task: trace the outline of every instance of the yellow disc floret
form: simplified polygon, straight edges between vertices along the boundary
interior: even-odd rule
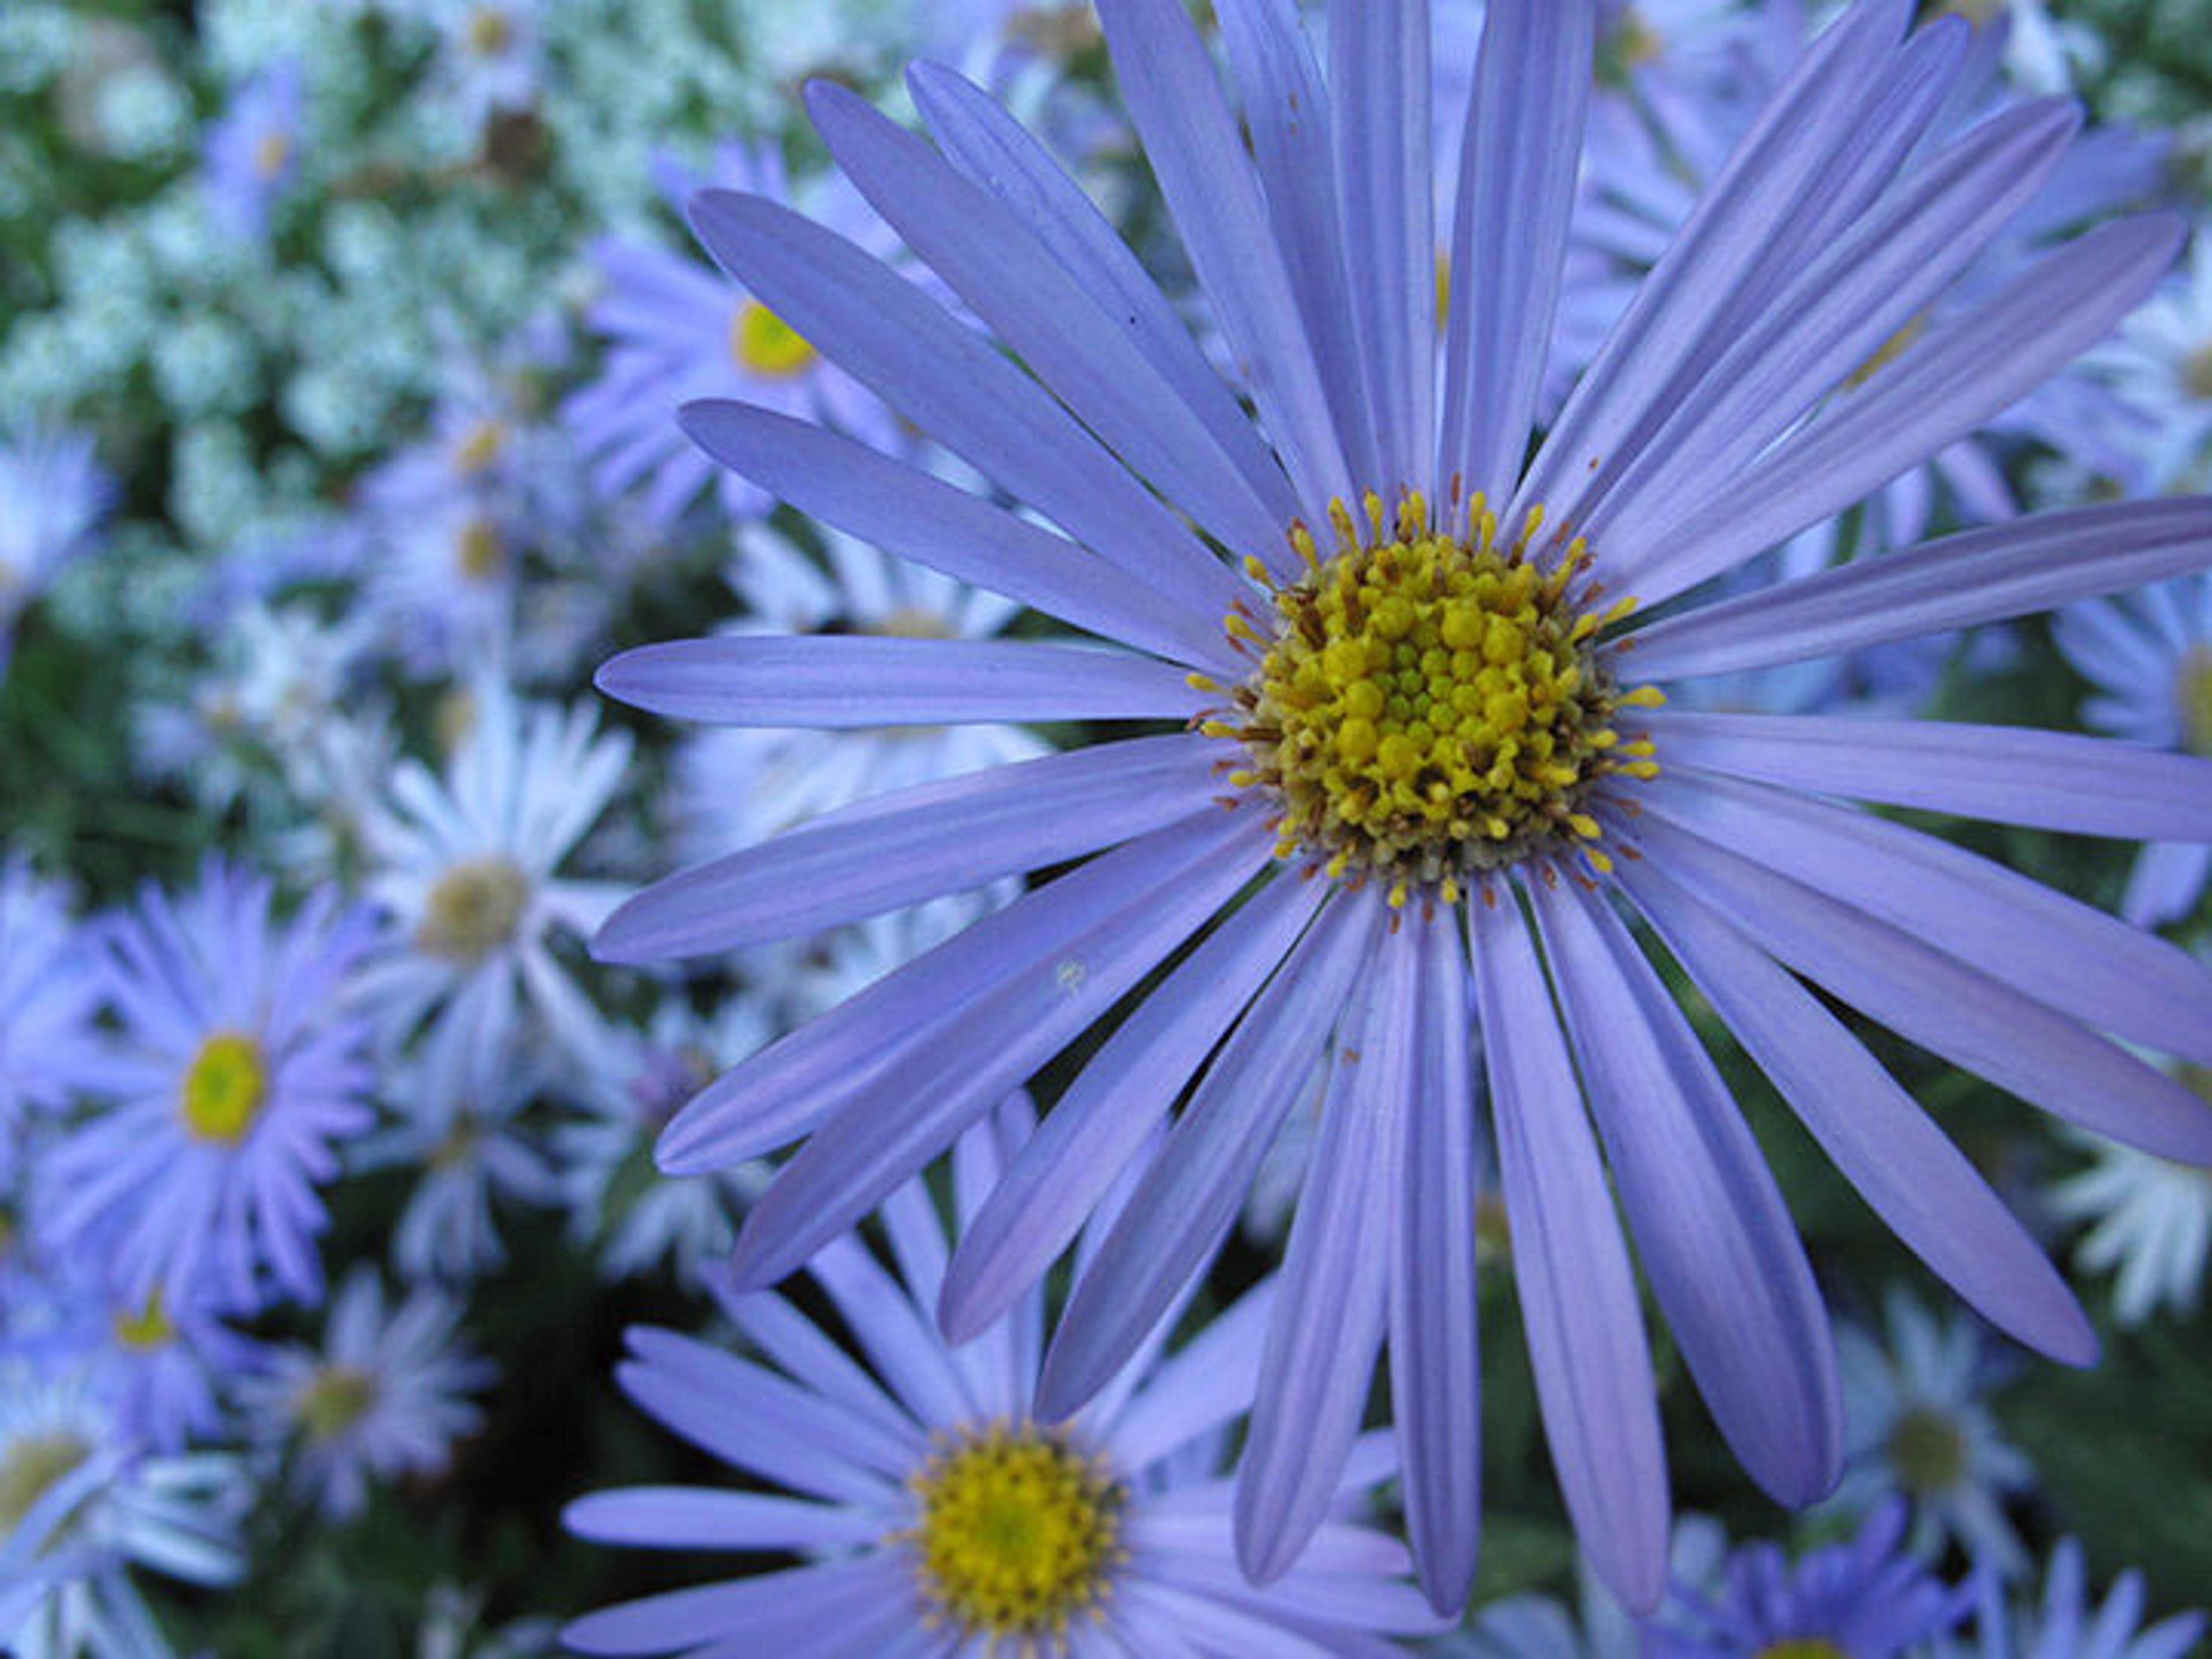
[[[334,1440],[357,1423],[374,1402],[377,1393],[376,1377],[361,1367],[330,1362],[317,1368],[298,1389],[292,1401],[293,1413],[309,1440],[319,1444]]]
[[[1850,1659],[1850,1656],[1836,1642],[1820,1637],[1794,1637],[1774,1642],[1759,1650],[1754,1659]]]
[[[2212,647],[2199,647],[2185,656],[2177,678],[2176,693],[2181,713],[2184,748],[2190,753],[2212,757]]]
[[[793,378],[811,367],[817,355],[811,343],[767,307],[754,300],[741,304],[731,325],[731,349],[738,363],[756,374],[775,379]]]
[[[154,1291],[138,1312],[117,1311],[112,1320],[116,1338],[125,1347],[139,1352],[149,1352],[167,1346],[177,1336],[176,1326],[167,1315],[161,1291]]]
[[[64,1430],[20,1436],[0,1451],[0,1541],[7,1539],[41,1497],[83,1464],[92,1455],[93,1447],[79,1435]]]
[[[200,1045],[188,1067],[180,1090],[179,1113],[187,1131],[198,1139],[234,1144],[246,1138],[266,1097],[268,1079],[260,1046],[249,1036],[228,1030],[211,1034]]]
[[[916,1523],[896,1537],[915,1553],[921,1593],[930,1607],[967,1633],[1040,1645],[1064,1632],[1073,1617],[1096,1608],[1109,1589],[1110,1571],[1118,1558],[1122,1490],[1097,1461],[1082,1454],[1057,1431],[1027,1423],[964,1429],[939,1449],[909,1482],[919,1506]]]
[[[430,890],[413,938],[420,948],[465,966],[472,965],[513,939],[530,896],[530,884],[525,873],[507,859],[495,856],[459,861],[448,868]]]
[[[1291,537],[1308,568],[1301,580],[1279,587],[1255,560],[1247,566],[1273,593],[1273,638],[1262,635],[1247,613],[1232,612],[1225,625],[1260,667],[1234,694],[1241,718],[1206,722],[1207,734],[1239,738],[1251,758],[1231,781],[1269,791],[1280,801],[1278,855],[1318,854],[1331,877],[1387,879],[1394,905],[1419,886],[1455,900],[1463,878],[1541,852],[1575,850],[1601,871],[1610,867],[1591,798],[1605,779],[1655,775],[1650,743],[1619,729],[1619,711],[1659,703],[1656,690],[1619,690],[1595,638],[1633,606],[1626,600],[1601,613],[1587,607],[1595,591],[1581,580],[1589,556],[1577,540],[1547,569],[1528,556],[1540,508],[1510,548],[1497,544],[1495,522],[1477,498],[1464,538],[1432,531],[1422,497],[1407,495],[1393,518],[1369,495],[1364,537],[1341,502],[1331,507],[1338,549],[1324,562],[1303,525]]]

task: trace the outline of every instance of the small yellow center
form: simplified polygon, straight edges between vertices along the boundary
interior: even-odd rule
[[[513,23],[506,11],[498,6],[486,5],[476,8],[469,18],[465,36],[467,49],[479,56],[494,56],[505,50],[513,40]]]
[[[309,1439],[319,1443],[332,1441],[358,1421],[374,1401],[376,1392],[375,1377],[357,1366],[334,1364],[320,1366],[296,1393],[293,1406],[295,1414]]]
[[[289,135],[283,131],[274,130],[262,133],[252,149],[252,166],[256,176],[264,182],[273,180],[283,168],[290,155],[291,144]]]
[[[478,584],[490,580],[498,574],[505,562],[505,544],[497,526],[487,519],[477,518],[468,520],[455,539],[455,565],[465,581]]]
[[[1016,9],[1005,25],[1009,36],[1046,55],[1067,59],[1101,45],[1103,38],[1092,8],[1085,3],[1030,4]]]
[[[807,371],[817,356],[811,343],[758,301],[747,300],[737,311],[731,324],[731,349],[738,364],[759,376],[788,380]]]
[[[478,476],[492,466],[504,453],[507,435],[504,423],[495,419],[485,419],[474,424],[454,447],[453,459],[455,471],[464,477]]]
[[[2185,748],[2192,754],[2212,757],[2212,646],[2200,646],[2184,656],[2177,678],[2176,693],[2180,710]]]
[[[1123,1490],[1097,1462],[1080,1454],[1059,1432],[1029,1424],[994,1425],[963,1430],[951,1445],[935,1453],[909,1483],[918,1503],[918,1521],[896,1537],[916,1553],[921,1591],[930,1605],[967,1633],[1033,1640],[1062,1632],[1075,1615],[1096,1608],[1110,1587],[1110,1571],[1116,1560]]]
[[[176,1328],[167,1314],[159,1289],[149,1296],[143,1308],[137,1313],[118,1312],[113,1318],[113,1328],[117,1339],[125,1347],[139,1352],[149,1352],[167,1346],[176,1337]]]
[[[218,1031],[204,1040],[186,1071],[181,1091],[180,1114],[187,1130],[198,1139],[236,1145],[246,1136],[266,1097],[268,1079],[262,1053],[253,1038],[234,1031]]]
[[[901,638],[947,640],[957,637],[956,630],[942,614],[917,606],[906,606],[895,609],[878,620],[866,631],[878,636]]]
[[[1792,1637],[1770,1644],[1758,1650],[1755,1659],[1851,1659],[1851,1656],[1833,1641],[1820,1637]]]
[[[1886,367],[1898,359],[1924,333],[1928,325],[1927,314],[1923,313],[1911,319],[1886,340],[1856,368],[1847,376],[1843,383],[1844,390],[1855,390],[1863,386]]]
[[[1635,5],[1620,7],[1612,26],[1598,41],[1595,59],[1595,78],[1604,86],[1626,84],[1633,72],[1656,62],[1665,53],[1665,37]]]
[[[0,1540],[6,1540],[43,1495],[85,1462],[93,1449],[84,1439],[66,1430],[27,1435],[14,1440],[0,1455]]]
[[[2182,372],[2183,385],[2191,397],[2201,401],[2212,401],[2212,340],[2208,340],[2185,358]]]
[[[1934,1496],[1953,1489],[1965,1475],[1968,1454],[1963,1431],[1950,1415],[1933,1407],[1918,1405],[1901,1413],[1893,1425],[1885,1445],[1886,1456],[1900,1486],[1909,1493],[1922,1497]]]
[[[531,892],[528,880],[519,868],[505,858],[493,856],[457,862],[433,885],[414,935],[415,943],[424,951],[471,966],[512,940]]]
[[[1206,735],[1239,738],[1250,759],[1231,782],[1266,790],[1279,805],[1277,856],[1318,855],[1331,877],[1387,879],[1392,904],[1402,904],[1417,884],[1455,902],[1463,877],[1541,853],[1575,850],[1601,872],[1612,867],[1589,805],[1608,779],[1656,775],[1650,742],[1618,729],[1620,710],[1656,706],[1663,698],[1650,686],[1620,693],[1595,636],[1634,607],[1626,599],[1601,613],[1585,607],[1596,591],[1579,582],[1589,556],[1578,539],[1545,572],[1528,555],[1542,513],[1532,510],[1519,542],[1500,548],[1493,519],[1477,497],[1466,539],[1431,531],[1422,497],[1407,495],[1391,521],[1370,493],[1364,538],[1341,502],[1331,505],[1338,549],[1325,562],[1304,525],[1291,533],[1307,574],[1279,587],[1255,559],[1246,567],[1273,593],[1273,638],[1264,637],[1242,607],[1224,620],[1233,641],[1261,665],[1232,695],[1237,716],[1203,722]]]

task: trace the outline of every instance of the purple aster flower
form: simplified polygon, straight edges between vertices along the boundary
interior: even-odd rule
[[[2212,757],[2212,579],[2198,576],[2157,585],[2119,600],[2086,603],[2064,611],[2053,623],[2054,639],[2074,667],[2099,689],[2081,711],[2087,723],[2133,742]],[[2145,927],[2175,921],[2192,910],[2212,876],[2212,846],[2184,841],[2145,847],[2134,866],[2121,906],[2126,918]]]
[[[1387,1451],[1370,1443],[1354,1470],[1331,1471],[1325,1522],[1302,1565],[1264,1591],[1240,1576],[1219,1454],[1249,1400],[1273,1289],[1249,1291],[1176,1354],[1163,1357],[1176,1306],[1089,1407],[1061,1421],[1042,1421],[1035,1407],[1044,1299],[1035,1289],[972,1342],[951,1348],[931,1324],[950,1242],[927,1186],[916,1179],[892,1194],[882,1214],[898,1270],[894,1279],[855,1235],[836,1241],[811,1262],[811,1273],[878,1375],[871,1378],[774,1292],[716,1296],[736,1328],[773,1363],[764,1364],[665,1329],[634,1328],[617,1380],[641,1409],[697,1446],[789,1496],[683,1487],[634,1488],[587,1495],[567,1510],[569,1529],[602,1542],[658,1547],[791,1553],[806,1565],[633,1601],[584,1616],[563,1632],[568,1644],[589,1654],[704,1653],[732,1642],[809,1652],[1246,1653],[1369,1651],[1362,1634],[1431,1630],[1437,1623],[1407,1583],[1403,1547],[1349,1518],[1360,1492],[1388,1471]],[[952,1170],[957,1212],[966,1225],[1032,1132],[1034,1114],[1018,1096],[960,1139]]]
[[[1956,1628],[1973,1609],[1974,1589],[1948,1588],[1898,1549],[1905,1527],[1903,1505],[1894,1504],[1870,1518],[1853,1542],[1813,1551],[1793,1565],[1772,1543],[1748,1546],[1729,1561],[1722,1589],[1711,1595],[1678,1585],[1662,1613],[1646,1627],[1644,1651],[1650,1659],[1753,1659],[1784,1653],[1794,1659],[1892,1659]]]
[[[455,1340],[463,1305],[441,1291],[420,1287],[390,1310],[374,1268],[356,1267],[332,1299],[320,1352],[294,1345],[272,1352],[266,1369],[239,1382],[240,1405],[255,1418],[255,1434],[267,1449],[293,1448],[293,1480],[325,1516],[348,1519],[365,1506],[370,1482],[410,1475],[434,1476],[446,1469],[454,1442],[478,1429],[483,1413],[469,1397],[491,1386],[495,1369]]]
[[[34,1116],[53,1122],[78,1092],[99,1083],[105,1070],[106,1045],[94,1024],[104,987],[82,930],[70,918],[65,890],[35,876],[25,859],[16,855],[0,866],[0,1193],[14,1186],[22,1146]]]
[[[999,343],[849,242],[769,200],[709,191],[693,208],[703,240],[775,313],[1034,518],[773,410],[711,403],[686,414],[708,452],[830,525],[1119,642],[730,637],[643,648],[601,671],[609,693],[681,718],[832,729],[972,721],[1142,720],[1183,726],[884,796],[650,889],[609,921],[599,948],[620,961],[744,947],[1091,856],[718,1079],[662,1137],[663,1169],[697,1174],[806,1138],[744,1223],[733,1263],[746,1289],[797,1269],[1141,983],[1149,994],[1088,1059],[961,1241],[939,1299],[948,1334],[972,1337],[1022,1297],[1190,1087],[1161,1156],[1079,1273],[1038,1383],[1038,1415],[1064,1421],[1117,1374],[1232,1225],[1244,1188],[1318,1064],[1330,1078],[1261,1367],[1236,1505],[1241,1561],[1263,1583],[1285,1572],[1327,1511],[1386,1339],[1413,1547],[1438,1608],[1464,1601],[1478,1541],[1472,1003],[1538,1397],[1568,1508],[1603,1577],[1638,1611],[1662,1590],[1668,1502],[1649,1347],[1616,1197],[1679,1346],[1726,1440],[1766,1490],[1803,1504],[1836,1480],[1843,1429],[1831,1334],[1806,1258],[1753,1137],[1623,908],[1640,914],[1846,1175],[1907,1243],[2003,1329],[2076,1363],[2095,1341],[2065,1284],[1965,1158],[1800,977],[2039,1105],[2170,1157],[2212,1159],[2205,1103],[2109,1037],[2212,1055],[2212,976],[2173,946],[1838,796],[2094,834],[2212,839],[2212,769],[2187,758],[2030,730],[1667,713],[1659,685],[2002,618],[2212,564],[2212,501],[2161,500],[2016,520],[1716,603],[1705,583],[1831,515],[2020,400],[2148,292],[2181,240],[2169,216],[2119,221],[2055,251],[1978,310],[1936,309],[1911,351],[1844,398],[1831,394],[1963,273],[2059,164],[2079,118],[2061,101],[2008,109],[1907,167],[1959,74],[1966,24],[1944,19],[1908,37],[1905,0],[1850,8],[1778,88],[1526,462],[1589,96],[1594,7],[1501,1],[1488,10],[1455,210],[1454,304],[1436,327],[1425,4],[1333,7],[1326,78],[1285,0],[1218,3],[1243,120],[1179,0],[1105,0],[1099,10],[1124,97],[1241,382],[1224,384],[1128,250],[1019,126],[957,76],[922,66],[911,83],[935,149],[835,86],[812,89],[813,116],[837,162]]]
[[[6,669],[16,621],[27,606],[42,592],[62,565],[85,550],[114,495],[114,483],[96,460],[88,438],[33,427],[0,442],[0,673]]]
[[[609,344],[599,379],[569,396],[562,412],[603,495],[616,495],[643,483],[643,509],[663,526],[673,522],[716,474],[711,463],[684,442],[675,419],[679,405],[699,398],[734,395],[792,415],[820,418],[848,433],[885,445],[897,435],[889,413],[853,377],[825,361],[811,343],[756,295],[691,256],[648,244],[609,238],[594,250],[604,288],[587,319]],[[894,245],[842,177],[815,180],[795,198],[777,147],[723,145],[716,173],[718,182],[778,202],[801,202],[808,211],[885,253]],[[722,474],[722,508],[737,519],[763,517],[774,504],[770,494],[733,473]],[[666,167],[668,193],[678,199],[702,180]]]
[[[195,887],[175,899],[149,886],[134,912],[111,919],[112,1001],[121,1026],[112,1075],[118,1103],[81,1123],[41,1161],[40,1176],[56,1194],[52,1220],[57,1236],[108,1250],[116,1285],[141,1304],[158,1289],[179,1304],[204,1286],[226,1308],[254,1309],[270,1291],[310,1302],[321,1294],[322,1275],[314,1242],[326,1218],[316,1188],[337,1174],[337,1146],[370,1124],[366,1026],[342,1006],[348,976],[374,937],[368,911],[340,912],[334,891],[316,892],[288,920],[273,915],[269,883],[211,858]]]
[[[2141,1575],[2132,1570],[2121,1574],[2101,1604],[2094,1603],[2087,1589],[2083,1554],[2077,1541],[2063,1540],[2051,1559],[2040,1601],[2033,1611],[2009,1612],[1996,1577],[1984,1575],[1976,1622],[1978,1641],[1971,1650],[1981,1659],[2179,1659],[2191,1650],[2208,1626],[2204,1613],[2178,1613],[2146,1630],[2141,1627],[2147,1596]],[[1947,1644],[1939,1650],[1946,1658],[1965,1650]]]
[[[257,243],[266,239],[270,206],[296,178],[304,112],[304,85],[298,64],[288,61],[276,64],[246,82],[234,94],[224,112],[209,125],[204,137],[202,184],[211,212],[226,234]]]

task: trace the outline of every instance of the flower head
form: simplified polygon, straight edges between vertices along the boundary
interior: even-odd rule
[[[303,125],[304,86],[298,65],[287,62],[269,69],[237,88],[224,112],[210,125],[204,137],[202,186],[225,234],[257,241],[266,238],[270,207],[297,176]]]

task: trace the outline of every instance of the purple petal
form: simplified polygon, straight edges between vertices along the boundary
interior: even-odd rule
[[[2096,1354],[2096,1338],[2073,1294],[2036,1244],[1969,1163],[1865,1048],[1808,993],[1712,911],[1690,899],[1648,859],[1626,864],[1619,876],[1735,1037],[1771,1079],[1837,1166],[1900,1239],[1982,1314],[2018,1340],[2069,1364],[2087,1364]]]
[[[1188,735],[1135,739],[1006,765],[878,799],[861,819],[803,827],[657,882],[615,911],[592,941],[601,961],[633,963],[726,951],[813,933],[1068,860],[1153,830],[1204,805],[1218,781],[1212,774],[1215,745]]]
[[[1579,1540],[1599,1577],[1632,1613],[1653,1610],[1664,1589],[1668,1524],[1667,1481],[1650,1361],[1632,1273],[1565,1042],[1534,947],[1513,895],[1501,884],[1469,908],[1480,1014],[1523,1322],[1552,1457]]]
[[[562,1642],[585,1653],[605,1655],[657,1654],[681,1650],[696,1659],[726,1659],[734,1652],[876,1652],[883,1641],[915,1622],[911,1569],[894,1554],[875,1553],[638,1599],[583,1616],[562,1629]]]
[[[632,648],[606,661],[594,678],[599,690],[622,702],[669,717],[730,725],[840,729],[1073,719],[1188,719],[1206,702],[1178,667],[1145,658],[1100,649],[1028,642],[831,635],[747,636],[686,640]]]
[[[781,1550],[808,1552],[872,1544],[880,1539],[885,1525],[884,1514],[773,1495],[676,1486],[639,1486],[591,1493],[566,1506],[562,1523],[569,1532],[599,1543],[702,1550]]]
[[[1276,1301],[1277,1279],[1264,1279],[1205,1323],[1199,1332],[1148,1376],[1133,1396],[1101,1431],[1117,1467],[1133,1476],[1247,1412],[1251,1404],[1268,1322]]]

